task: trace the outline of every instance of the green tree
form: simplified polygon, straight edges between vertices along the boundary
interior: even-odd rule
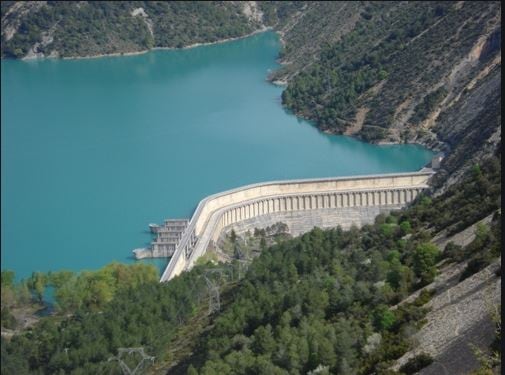
[[[28,287],[37,299],[39,303],[42,303],[45,289],[47,282],[47,275],[41,272],[34,272],[29,280],[28,285]]]
[[[261,237],[260,242],[260,247],[261,251],[267,250],[266,249],[267,245],[266,241],[264,237]]]
[[[14,288],[14,281],[15,275],[13,271],[3,270],[1,273],[1,299],[2,313],[4,308],[4,307],[11,306],[15,304],[16,300],[16,294]]]
[[[379,305],[373,312],[373,323],[376,328],[381,331],[387,330],[395,324],[396,320],[396,316],[387,306],[383,305]]]
[[[265,325],[267,326],[262,326],[258,327],[254,333],[254,337],[252,347],[255,353],[260,354],[269,354],[274,352],[276,344],[275,340],[273,336],[272,328],[270,324]]]
[[[235,244],[237,239],[237,237],[236,233],[233,228],[230,233],[230,240],[232,244]]]
[[[444,249],[443,256],[458,261],[462,260],[463,252],[463,250],[461,246],[454,244],[455,243],[451,241],[449,242],[448,242]]]
[[[436,274],[436,269],[435,265],[440,255],[440,252],[437,246],[431,243],[422,243],[416,247],[413,258],[413,268],[415,273],[421,280],[421,284],[425,285],[432,282]]]
[[[400,222],[400,227],[403,235],[405,235],[411,233],[412,229],[410,222],[407,220]]]
[[[6,288],[12,287],[14,283],[15,275],[14,271],[8,270],[2,270],[1,273],[1,286],[4,287],[8,287]]]
[[[53,272],[49,272],[48,275],[48,283],[55,288],[59,288],[70,281],[74,276],[75,278],[75,273],[71,271],[62,270],[62,271]]]

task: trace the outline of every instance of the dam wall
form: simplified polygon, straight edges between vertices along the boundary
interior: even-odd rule
[[[254,225],[255,221],[270,225],[278,221],[291,221],[290,229],[302,232],[310,229],[314,226],[327,227],[351,224],[359,225],[373,221],[374,217],[381,212],[403,207],[415,199],[420,192],[428,187],[428,180],[434,172],[430,169],[424,169],[419,172],[330,178],[278,181],[249,185],[209,196],[199,203],[160,281],[167,281],[184,271],[190,269],[199,257],[205,254],[210,241],[216,242],[222,231],[241,226]]]
[[[331,208],[302,211],[294,211],[278,212],[266,215],[259,216],[232,224],[222,229],[220,236],[227,234],[233,229],[237,235],[243,236],[249,230],[252,234],[255,228],[262,229],[266,228],[274,223],[281,222],[287,225],[289,229],[289,233],[294,237],[298,236],[311,230],[315,227],[323,229],[341,226],[342,229],[347,230],[353,225],[360,227],[364,225],[374,223],[376,217],[380,214],[386,214],[395,209],[400,209],[402,205],[390,205],[384,206],[349,207],[336,210]]]

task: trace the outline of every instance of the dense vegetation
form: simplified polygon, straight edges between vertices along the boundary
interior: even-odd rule
[[[129,267],[121,265],[112,264],[96,272],[77,275],[65,272],[52,275],[53,284],[57,284],[56,300],[58,308],[69,314],[69,318],[64,319],[59,315],[42,318],[40,323],[34,328],[23,334],[14,336],[8,345],[2,336],[2,374],[49,373],[97,374],[110,373],[120,373],[117,362],[107,362],[116,352],[117,348],[143,346],[147,353],[157,355],[166,347],[173,334],[176,327],[194,312],[204,283],[200,276],[201,272],[199,268],[168,284],[160,284],[155,267],[138,265]],[[2,278],[2,294],[11,284],[4,286]],[[66,304],[69,297],[74,300],[75,304]],[[37,298],[37,291],[32,297]],[[68,297],[66,291],[71,292]],[[96,298],[90,300],[88,296]]]
[[[4,19],[5,14],[14,2],[2,2],[2,57],[23,58],[33,46],[38,43],[37,51],[47,56],[54,51],[60,56],[84,56],[111,53],[140,51],[156,47],[181,47],[200,42],[212,42],[226,38],[242,36],[253,31],[258,25],[248,20],[243,13],[240,5],[226,2],[199,1],[181,2],[149,1],[107,1],[81,2],[51,1],[41,7],[28,3],[22,5],[32,10],[23,15],[12,13]],[[5,40],[4,29],[9,22],[15,23],[16,17],[20,18],[18,29],[11,39]],[[132,16],[132,10],[142,8],[148,17],[140,15]]]
[[[420,222],[424,222],[433,231],[439,231],[445,228],[451,234],[457,233],[471,224],[485,217],[488,213],[499,209],[501,202],[501,167],[500,163],[501,157],[499,148],[496,155],[482,164],[476,164],[467,174],[472,177],[466,179],[466,183],[452,186],[443,194],[436,198],[431,203],[431,198],[427,197],[406,212],[407,217],[415,225]]]
[[[259,26],[246,19],[239,6],[224,2],[203,1],[199,2],[161,2],[145,2],[145,9],[147,13],[152,15],[154,24],[155,46],[170,47],[182,47],[193,43],[212,42],[228,38],[241,36],[251,32]]]
[[[54,286],[58,310],[70,315],[42,318],[39,324],[7,341],[2,337],[2,374],[37,373],[119,373],[117,362],[107,362],[120,347],[141,347],[160,364],[173,362],[178,346],[174,342],[180,329],[191,329],[195,317],[206,315],[208,299],[205,277],[224,283],[221,312],[213,316],[207,332],[195,336],[195,351],[179,361],[173,372],[195,374],[256,373],[368,373],[373,372],[386,374],[393,360],[409,349],[411,334],[423,324],[424,308],[433,291],[425,290],[414,302],[390,309],[411,292],[432,281],[437,272],[436,264],[443,256],[451,260],[470,259],[467,274],[477,271],[498,255],[501,247],[499,203],[501,188],[500,154],[467,173],[465,181],[437,198],[421,197],[413,207],[386,216],[381,214],[373,225],[344,231],[339,228],[324,231],[316,229],[298,238],[284,240],[263,251],[250,265],[244,278],[237,280],[238,263],[216,266],[209,263],[201,265],[165,284],[157,284],[148,268],[111,265],[97,272],[77,275],[63,272],[46,275],[34,274],[26,286],[35,300],[45,284]],[[475,240],[466,249],[450,244],[443,255],[429,240],[440,230],[457,231],[494,212],[495,217],[490,227],[481,226]],[[2,277],[2,293],[15,285],[11,274],[3,272]],[[260,238],[266,233],[258,230],[255,237]],[[425,357],[414,366],[429,362]]]
[[[3,270],[1,274],[2,287],[1,291],[2,295],[1,309],[2,313],[2,328],[17,329],[19,324],[11,312],[13,309],[22,310],[28,308],[42,306],[49,287],[54,297],[54,304],[53,309],[60,315],[68,313],[73,313],[78,310],[89,311],[98,311],[113,299],[116,293],[128,288],[134,288],[145,283],[152,283],[158,281],[158,273],[155,267],[142,264],[136,264],[131,266],[115,263],[111,264],[97,271],[83,271],[79,273],[68,271],[61,271],[44,273],[35,271],[28,279],[15,283],[15,275],[13,271]]]
[[[421,261],[417,258],[405,266],[401,260],[406,249],[398,246],[403,233],[399,229],[386,235],[379,225],[363,229],[344,232],[338,229],[326,231],[316,229],[300,238],[276,245],[261,255],[250,267],[245,279],[234,294],[232,304],[215,320],[213,329],[200,348],[202,357],[191,358],[192,365],[198,367],[202,363],[201,374],[250,373],[306,373],[322,366],[336,373],[348,374],[356,370],[367,372],[387,366],[385,361],[398,357],[408,348],[406,332],[418,327],[424,312],[416,303],[391,311],[386,307],[397,302],[402,294],[414,288],[418,274],[433,272],[438,253],[435,247],[435,257]],[[419,244],[412,251],[423,255],[430,244]],[[393,218],[390,225],[398,228]]]
[[[15,277],[14,271],[2,270],[1,275],[1,327],[4,328],[12,329],[16,328],[18,324],[14,316],[12,315],[11,310],[17,307],[28,306],[33,305],[32,296],[28,287],[28,282],[14,283]],[[33,306],[36,308],[41,306]]]

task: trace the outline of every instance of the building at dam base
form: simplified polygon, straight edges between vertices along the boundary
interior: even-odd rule
[[[192,268],[198,258],[205,254],[209,245],[215,245],[221,233],[234,229],[239,234],[255,228],[263,228],[280,221],[287,224],[292,235],[296,235],[309,231],[314,227],[327,228],[339,226],[345,229],[354,224],[359,226],[373,222],[378,214],[401,208],[413,201],[424,189],[428,188],[428,180],[435,172],[431,169],[425,168],[418,172],[330,178],[278,181],[253,184],[209,196],[200,202],[188,224],[178,238],[175,248],[166,253],[159,248],[151,247],[149,257],[165,257],[172,256],[161,278],[161,282],[167,281],[184,271]]]

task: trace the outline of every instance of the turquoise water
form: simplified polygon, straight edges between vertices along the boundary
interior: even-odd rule
[[[34,271],[95,269],[112,261],[131,262],[131,250],[148,244],[151,238],[146,230],[149,223],[158,223],[167,218],[189,217],[200,199],[210,194],[247,184],[270,180],[410,171],[418,170],[431,159],[432,152],[414,145],[378,146],[366,144],[348,137],[326,135],[282,109],[280,97],[282,89],[265,82],[268,72],[279,67],[275,60],[280,49],[276,34],[269,32],[234,42],[179,51],[154,51],[143,55],[82,60],[1,61],[1,223],[2,269],[13,269],[22,278]],[[162,267],[166,262],[162,260],[155,263]]]

